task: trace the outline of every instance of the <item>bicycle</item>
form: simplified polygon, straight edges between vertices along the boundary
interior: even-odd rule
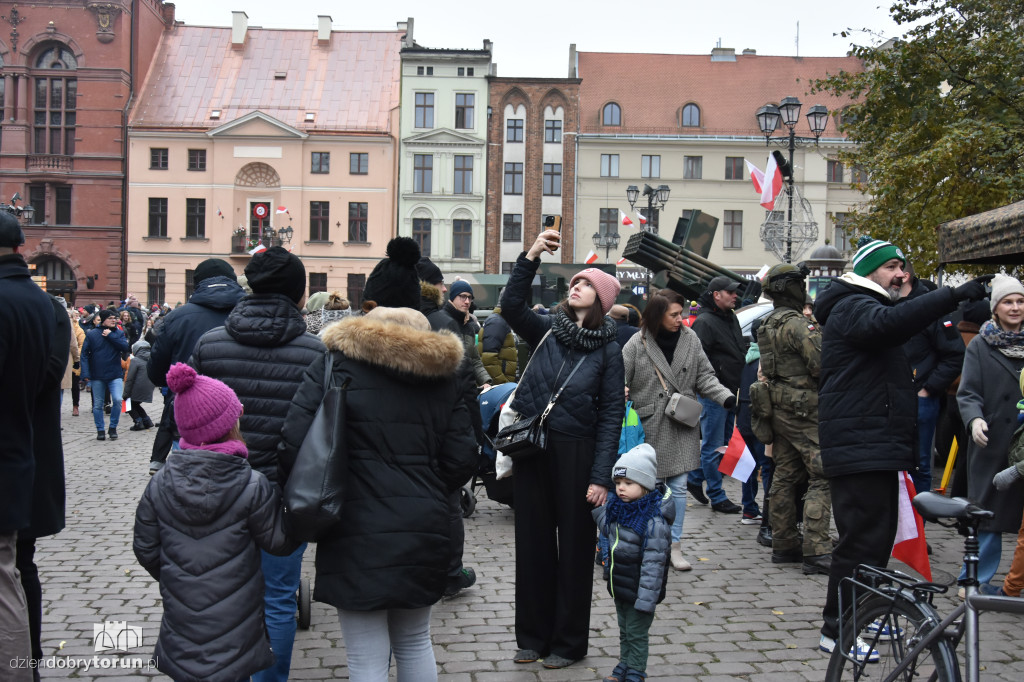
[[[853,600],[848,616],[841,622],[836,646],[830,658],[826,679],[830,682],[864,677],[885,682],[900,680],[936,680],[940,682],[959,682],[962,678],[956,649],[964,638],[964,673],[968,682],[979,682],[979,613],[985,611],[1024,615],[1024,598],[985,595],[978,592],[978,526],[993,515],[962,498],[949,498],[926,491],[914,497],[913,504],[922,517],[948,527],[955,526],[964,537],[965,577],[957,582],[966,590],[964,602],[943,618],[933,606],[933,596],[947,591],[947,585],[918,581],[900,571],[860,565],[852,578],[843,579],[852,588]],[[878,655],[877,661],[869,661],[870,656],[857,655],[852,646],[859,638]],[[942,523],[941,519],[954,519],[953,524]],[[846,613],[842,601],[840,597],[840,613]]]

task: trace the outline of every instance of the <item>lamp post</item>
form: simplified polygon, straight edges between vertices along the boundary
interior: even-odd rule
[[[18,206],[17,203],[22,200],[21,194],[16,192],[12,197],[10,204],[6,204],[0,203],[0,210],[3,210],[17,217],[25,224],[31,224],[34,217],[34,209],[31,205],[27,206]]]
[[[647,198],[647,205],[646,222],[641,227],[646,231],[655,235],[658,235],[658,228],[654,221],[654,209],[663,210],[670,196],[670,188],[663,184],[656,189],[645,183],[642,194]],[[632,209],[635,205],[641,193],[637,186],[629,185],[626,191],[626,197]],[[649,296],[651,273],[647,268],[645,294]]]
[[[595,248],[604,248],[606,252],[606,261],[608,258],[610,250],[618,247],[620,240],[620,236],[617,232],[602,234],[600,231],[593,234],[593,241]]]
[[[293,235],[293,227],[287,226],[278,230],[278,236],[282,246],[285,245],[290,245]]]
[[[792,242],[794,181],[793,176],[794,152],[797,146],[818,145],[819,139],[827,126],[828,110],[824,105],[813,105],[806,115],[813,138],[800,137],[795,134],[795,128],[799,120],[802,104],[797,97],[789,96],[784,98],[778,106],[767,104],[758,109],[756,116],[759,128],[766,139],[766,147],[773,143],[788,148],[788,164],[779,166],[788,185],[788,197],[785,262],[789,264],[792,260]],[[772,137],[779,125],[780,121],[787,127],[788,135],[784,137]],[[814,229],[816,239],[816,223]]]

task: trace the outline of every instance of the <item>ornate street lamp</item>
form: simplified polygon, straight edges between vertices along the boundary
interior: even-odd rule
[[[620,236],[617,232],[613,233],[603,234],[597,231],[593,236],[593,242],[596,249],[604,248],[606,252],[606,261],[608,258],[610,250],[617,248],[620,242]]]
[[[12,214],[19,218],[25,224],[32,224],[34,216],[34,209],[31,205],[27,206],[18,206],[17,203],[22,200],[21,194],[16,192],[12,197],[10,204],[6,204],[0,203],[0,209]]]
[[[278,231],[279,240],[281,243],[281,245],[290,245],[293,235],[293,227],[287,226]]]
[[[650,233],[657,235],[658,231],[654,213],[655,207],[660,212],[666,205],[670,195],[670,188],[663,184],[655,189],[646,183],[642,193],[647,199],[646,223],[641,228]],[[635,209],[635,204],[642,192],[634,185],[630,185],[625,192],[631,208]],[[645,293],[649,296],[651,273],[647,268]]]
[[[813,219],[809,203],[795,189],[793,175],[794,153],[797,146],[817,145],[827,125],[828,111],[824,105],[813,105],[806,116],[813,137],[800,137],[795,135],[795,128],[799,120],[802,104],[797,97],[789,96],[784,98],[778,106],[767,104],[758,109],[755,115],[759,128],[766,139],[766,147],[773,143],[788,148],[788,164],[778,163],[786,181],[787,213],[785,221],[778,220],[775,211],[770,212],[761,230],[761,238],[771,250],[785,262],[790,263],[793,259],[794,229],[798,231],[797,238],[801,253],[817,239],[817,224]],[[804,220],[793,221],[794,195],[798,197],[799,210],[804,213]],[[789,132],[785,137],[773,137],[774,132],[779,128],[780,121]],[[785,248],[782,252],[783,236]]]

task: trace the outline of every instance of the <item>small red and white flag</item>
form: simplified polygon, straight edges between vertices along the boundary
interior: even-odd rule
[[[291,215],[287,207],[283,206],[278,206],[276,210],[276,214],[287,214]]]
[[[891,555],[916,571],[930,582],[932,578],[922,517],[913,508],[911,501],[916,493],[912,480],[905,471],[897,472],[899,483],[898,517],[897,532]]]
[[[622,225],[633,225],[633,221],[621,209],[619,210],[620,216],[620,220]]]
[[[222,217],[223,217],[223,215],[221,209],[218,207],[216,212],[217,216]]]
[[[635,212],[638,217],[641,224],[641,225],[645,225],[647,223],[647,219],[644,216],[639,209],[635,209]]]
[[[585,259],[585,263],[589,265],[594,263],[598,260],[598,255],[592,250],[588,252],[588,253]]]
[[[746,482],[756,467],[756,463],[738,429],[734,428],[731,438],[727,446],[722,446],[716,451],[724,453],[718,467],[719,471],[742,482]]]
[[[267,250],[267,247],[262,243],[257,244],[254,248],[247,252],[251,255],[255,255],[263,251]]]
[[[763,172],[747,160],[746,163],[755,191],[761,195],[760,204],[767,210],[773,210],[775,200],[781,190],[783,179],[781,173],[778,169],[774,156],[769,156],[767,171]],[[769,181],[765,182],[768,177]]]
[[[627,260],[624,256],[616,261],[616,265],[622,265],[626,263]]]

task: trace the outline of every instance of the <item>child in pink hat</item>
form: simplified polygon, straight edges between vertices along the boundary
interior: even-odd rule
[[[280,496],[264,475],[250,468],[238,421],[243,408],[232,389],[220,381],[198,374],[189,366],[178,362],[167,372],[167,384],[175,395],[175,417],[180,435],[179,446],[150,481],[137,508],[133,547],[140,564],[159,582],[164,612],[154,658],[158,669],[177,680],[239,680],[274,664],[274,658],[264,625],[264,588],[259,549],[285,556],[299,546],[285,536]]]

